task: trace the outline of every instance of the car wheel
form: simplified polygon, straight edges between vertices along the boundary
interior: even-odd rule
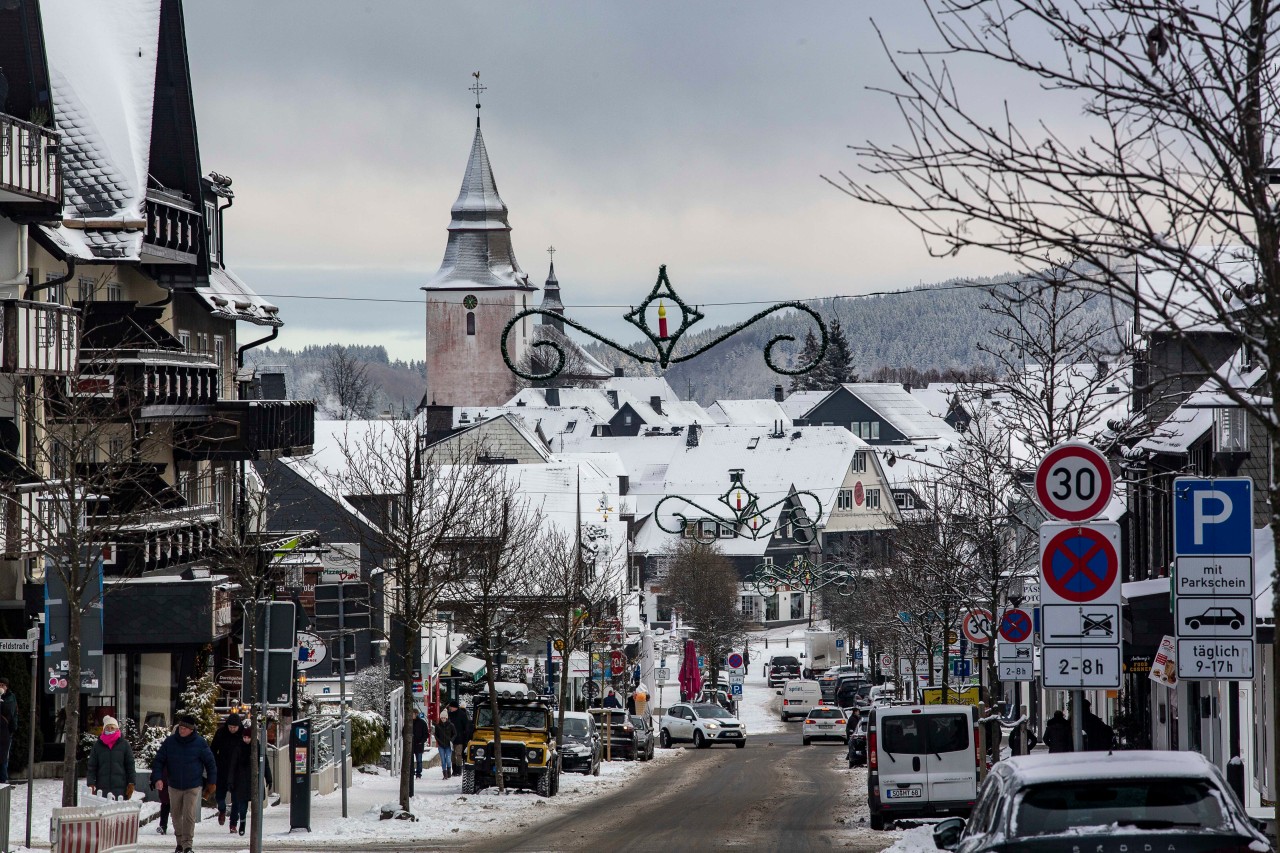
[[[811,744],[811,739],[807,737],[802,737],[803,745],[807,746]]]
[[[1201,622],[1197,619],[1192,619],[1187,625],[1193,630],[1198,630],[1201,626]]]
[[[709,747],[709,743],[700,730],[696,730],[694,734],[693,744],[696,749],[704,749]]]
[[[854,760],[850,758],[847,763],[849,768],[854,768],[855,766],[855,762]]]
[[[475,771],[474,766],[464,765],[462,776],[462,794],[476,794],[476,789]]]
[[[739,741],[735,743],[735,748],[741,749],[745,747],[745,741]]]
[[[671,748],[671,738],[668,730],[663,729],[660,734],[660,743],[662,748],[667,749]]]
[[[539,797],[549,797],[553,795],[552,786],[552,775],[549,769],[539,776],[536,787],[536,792]]]
[[[1231,630],[1238,630],[1241,626],[1241,621],[1233,619],[1230,624]]]
[[[870,815],[869,824],[871,829],[878,831],[884,830],[886,826],[886,822],[883,814],[877,811],[871,811]]]
[[[598,777],[600,775],[601,763],[597,762],[594,767],[590,772],[590,775]]]

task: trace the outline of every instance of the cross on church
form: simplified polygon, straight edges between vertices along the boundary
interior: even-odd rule
[[[488,89],[480,83],[480,71],[475,71],[472,76],[476,79],[472,86],[468,89],[474,93],[476,100],[475,106],[477,110],[477,127],[479,127],[480,118],[479,111],[481,109],[480,96],[482,92]]]
[[[549,255],[552,262],[554,261],[554,255],[556,251],[557,251],[553,245],[546,250]]]

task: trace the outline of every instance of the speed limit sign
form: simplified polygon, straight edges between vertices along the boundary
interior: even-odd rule
[[[992,634],[992,613],[984,608],[975,608],[966,614],[962,623],[962,631],[968,640],[977,645],[983,645],[990,641]]]
[[[1047,453],[1037,468],[1035,479],[1036,494],[1041,505],[1050,516],[1068,522],[1086,521],[1100,514],[1112,497],[1112,475],[1106,457],[1095,448],[1082,442],[1066,442],[1056,446]]]

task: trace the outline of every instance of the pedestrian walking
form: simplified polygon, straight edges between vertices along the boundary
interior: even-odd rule
[[[150,788],[157,791],[157,797],[160,807],[156,831],[159,834],[166,835],[170,814],[170,806],[169,791],[167,785],[161,785],[158,790],[155,779],[148,784]],[[162,774],[160,781],[167,781],[166,774]]]
[[[239,735],[239,740],[235,754],[230,767],[227,787],[230,800],[230,816],[229,833],[245,836],[248,808],[256,782],[258,765],[253,756],[254,732],[250,725],[241,725]],[[273,781],[270,763],[266,761],[264,782],[267,788],[272,787]]]
[[[214,735],[210,747],[216,761],[218,773],[218,781],[215,790],[219,825],[223,825],[226,820],[228,787],[231,773],[231,766],[239,749],[240,741],[240,731],[242,720],[238,714],[230,713]]]
[[[412,748],[415,759],[415,778],[421,778],[423,771],[423,756],[429,736],[429,728],[427,722],[421,716],[419,709],[415,708],[412,713]],[[452,737],[449,742],[452,749]]]
[[[127,800],[132,798],[136,781],[134,756],[130,744],[122,735],[118,721],[113,716],[105,716],[102,721],[103,727],[102,732],[91,748],[88,759],[86,781],[90,792],[98,796]]]
[[[606,699],[605,699],[602,707],[614,709],[621,709],[622,707],[621,703],[618,699],[614,691],[610,690]]]
[[[193,853],[193,837],[202,788],[206,796],[212,796],[218,779],[216,762],[208,743],[196,730],[197,721],[191,714],[183,713],[176,717],[177,730],[163,741],[153,761],[151,780],[158,791],[168,790],[177,844],[176,853]]]
[[[0,676],[0,719],[4,723],[0,726],[3,730],[0,734],[0,782],[9,783],[9,765],[12,743],[18,731],[18,703],[10,688],[8,679]]]
[[[451,700],[447,706],[449,719],[455,730],[453,741],[453,760],[452,765],[461,769],[465,761],[465,750],[471,734],[471,722],[465,708],[460,707],[456,700]]]
[[[456,733],[447,713],[441,713],[433,731],[442,768],[443,778],[447,780],[453,775],[452,752],[452,745]]]
[[[1061,710],[1057,710],[1046,724],[1043,739],[1050,753],[1063,753],[1073,751],[1073,745],[1072,730],[1069,722]]]
[[[1083,745],[1084,751],[1109,751],[1113,748],[1114,730],[1099,717],[1091,712],[1091,703],[1085,699],[1082,703],[1083,711]]]

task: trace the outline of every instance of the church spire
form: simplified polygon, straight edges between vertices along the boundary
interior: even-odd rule
[[[545,314],[541,315],[541,325],[550,326],[563,333],[564,325],[562,318],[564,314],[564,307],[560,297],[560,287],[554,269],[554,254],[557,250],[552,245],[547,251],[551,258],[548,275],[544,287],[544,296],[540,306],[542,310],[554,313],[557,317],[552,317]]]

